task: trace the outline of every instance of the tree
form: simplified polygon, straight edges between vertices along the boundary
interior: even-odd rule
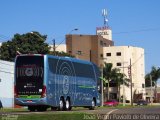
[[[50,51],[49,54],[57,56],[63,56],[74,57],[76,56],[73,56],[67,53],[62,51],[63,52],[56,51],[54,52]]]
[[[115,78],[118,71],[118,69],[116,68],[111,68],[113,67],[112,63],[104,63],[103,72],[103,76],[106,80],[108,82],[105,82],[104,86],[107,86],[108,91],[107,89],[108,93],[106,94],[108,95],[107,99],[109,100],[109,85],[110,81],[114,79]]]
[[[23,54],[45,54],[49,53],[50,48],[48,44],[46,43],[45,43],[47,36],[45,35],[41,35],[40,33],[36,32],[32,33],[28,33],[20,35],[21,34],[15,34],[13,38],[11,39],[13,40],[9,40],[6,42],[2,43],[2,45],[0,49],[1,52],[0,59],[10,61],[14,61],[14,60],[16,56],[17,52],[19,52]]]
[[[104,86],[107,86],[108,91],[107,95],[108,93],[107,99],[109,99],[109,90],[110,84],[111,82],[116,84],[117,88],[117,98],[121,99],[120,98],[120,85],[122,85],[124,83],[125,86],[129,86],[129,80],[124,73],[120,73],[120,69],[116,68],[113,68],[113,67],[112,63],[104,63],[103,71],[103,75],[104,79],[103,78],[104,84]]]
[[[117,89],[118,93],[117,95],[119,99],[119,102],[121,97],[120,94],[120,87],[123,83],[125,86],[129,86],[129,80],[124,73],[120,73],[120,69],[119,68],[115,76],[114,81],[117,85]],[[124,100],[124,97],[123,98]]]
[[[145,76],[145,87],[151,87],[151,82],[150,73],[147,73]],[[152,79],[152,86],[155,86],[155,83]]]
[[[160,77],[160,68],[158,68],[154,66],[152,66],[151,71],[150,73],[146,74],[145,79],[146,83],[149,84],[149,79],[151,84],[151,80],[152,79],[153,84],[152,85],[153,86],[155,86],[155,99],[157,102],[157,82]],[[151,79],[149,78],[151,77]],[[151,85],[150,85],[150,86],[151,86]]]

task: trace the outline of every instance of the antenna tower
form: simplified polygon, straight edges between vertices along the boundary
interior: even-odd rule
[[[107,13],[107,9],[102,9],[102,15],[104,19],[104,27],[109,27],[108,24]]]

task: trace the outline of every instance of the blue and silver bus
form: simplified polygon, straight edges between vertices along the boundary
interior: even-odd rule
[[[71,110],[72,107],[79,107],[77,106],[87,107],[94,110],[95,106],[100,106],[101,102],[101,97],[98,89],[99,82],[100,84],[99,77],[99,71],[96,65],[88,61],[81,60],[73,58],[65,57],[61,57],[49,55],[30,54],[28,55],[20,55],[16,57],[15,64],[15,104],[22,106],[28,106],[29,111],[46,111],[50,106],[52,110],[60,109],[58,110]]]

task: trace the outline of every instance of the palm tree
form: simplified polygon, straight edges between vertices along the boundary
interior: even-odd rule
[[[152,81],[155,83],[153,84],[155,87],[155,99],[157,102],[157,82],[160,77],[160,68],[158,68],[154,66],[152,66],[151,71],[150,73],[146,74],[145,79],[146,81],[151,79],[149,78],[151,75],[152,79]]]
[[[117,73],[115,78],[115,82],[117,85],[117,91],[118,91],[117,95],[119,99],[119,102],[121,97],[120,96],[120,87],[123,83],[125,86],[129,86],[129,79],[125,77],[127,76],[123,73],[120,73],[120,69],[118,69],[118,73]],[[123,98],[124,100],[124,97]]]
[[[145,87],[151,87],[151,80],[150,75],[151,77],[150,73],[147,73],[145,76]],[[152,86],[155,86],[155,82],[153,80],[152,82]]]
[[[107,90],[108,88],[107,93],[108,91],[107,96],[108,94],[107,98],[109,101],[109,96],[110,98],[109,93],[109,85],[110,81],[114,79],[118,71],[118,69],[116,68],[111,68],[113,67],[112,63],[104,63],[103,72],[103,77],[105,78],[106,82],[105,81],[104,86],[107,86]]]

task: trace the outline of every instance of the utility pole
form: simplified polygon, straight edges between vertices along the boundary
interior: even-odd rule
[[[133,106],[133,99],[132,90],[133,92],[132,87],[133,87],[132,84],[132,71],[131,67],[132,69],[131,59],[130,57],[130,67],[129,65],[130,72],[130,76],[131,88],[131,106]]]
[[[123,106],[125,106],[125,87],[124,80],[124,76],[123,78]],[[123,62],[123,76],[124,74],[124,63],[126,62]],[[120,97],[120,96],[119,95],[119,97]]]
[[[56,55],[55,50],[56,52],[55,48],[56,50],[55,43],[55,39],[52,40],[53,44],[53,54]]]
[[[104,98],[103,85],[103,81],[102,79],[101,82],[101,105],[103,108]],[[101,76],[103,80],[103,67],[103,65],[101,68]]]

